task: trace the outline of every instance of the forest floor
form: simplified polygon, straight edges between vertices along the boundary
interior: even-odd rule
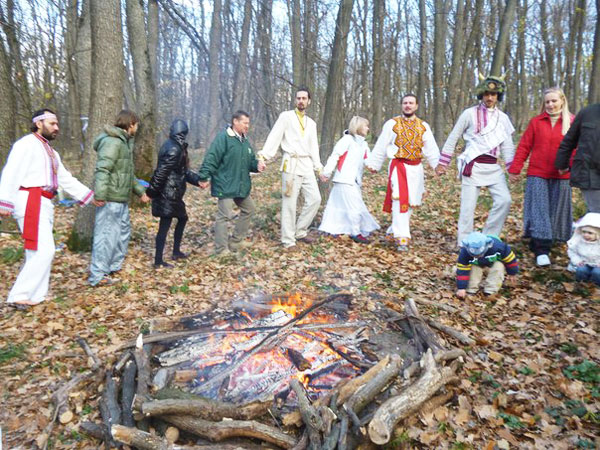
[[[205,191],[190,187],[186,196],[189,218],[182,249],[190,254],[189,259],[175,262],[175,269],[152,269],[154,238],[158,225],[148,206],[132,208],[133,233],[126,262],[116,285],[92,288],[86,283],[90,254],[71,253],[65,245],[76,208],[56,207],[55,234],[58,249],[53,265],[49,300],[27,311],[16,311],[0,303],[0,423],[4,449],[31,449],[48,441],[48,448],[93,449],[101,444],[78,431],[79,422],[98,420],[98,384],[82,384],[69,395],[73,418],[66,424],[57,423],[49,437],[43,433],[52,416],[50,397],[55,388],[88,367],[88,360],[74,340],[83,336],[104,362],[113,362],[118,345],[136,336],[153,318],[186,316],[254,293],[305,292],[322,296],[340,290],[351,291],[357,304],[379,301],[401,310],[404,298],[417,297],[448,303],[466,313],[460,316],[420,305],[421,312],[466,333],[478,342],[467,351],[453,399],[426,416],[415,416],[401,424],[388,448],[495,449],[546,449],[599,448],[600,420],[600,295],[593,285],[575,283],[567,269],[566,247],[563,243],[552,250],[552,267],[538,269],[521,236],[523,185],[512,186],[513,204],[504,235],[519,258],[521,271],[514,287],[504,287],[498,296],[484,297],[481,293],[461,301],[454,296],[455,241],[461,184],[451,174],[437,179],[427,168],[427,193],[423,205],[412,217],[413,238],[409,252],[399,254],[384,236],[391,217],[381,211],[385,191],[386,173],[365,174],[363,197],[382,227],[366,246],[342,237],[320,236],[314,244],[300,244],[295,252],[282,251],[279,242],[280,179],[277,163],[272,163],[265,173],[253,177],[253,197],[257,206],[251,230],[252,248],[236,257],[213,257],[212,226],[217,202]],[[5,298],[18,273],[22,256],[20,236],[6,233],[0,235],[0,298]],[[492,200],[487,193],[481,196],[476,225],[481,228]],[[581,216],[582,204],[578,191],[575,195],[575,214]],[[170,240],[164,254],[170,255]]]

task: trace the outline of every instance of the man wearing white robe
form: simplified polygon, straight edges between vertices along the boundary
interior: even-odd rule
[[[498,161],[498,156],[502,154],[506,168],[510,168],[515,152],[515,148],[512,138],[514,128],[507,115],[496,106],[502,100],[506,86],[502,78],[490,76],[486,78],[479,76],[482,80],[475,90],[480,104],[467,109],[462,113],[446,141],[441,153],[440,163],[436,171],[440,175],[444,174],[451,161],[458,140],[462,137],[465,142],[465,150],[457,157],[458,175],[462,182],[457,244],[459,248],[463,240],[473,231],[475,210],[481,187],[487,187],[494,203],[482,232],[488,234],[499,236],[510,209],[511,197],[507,186],[505,173]]]
[[[285,248],[293,248],[297,240],[309,243],[313,240],[308,235],[308,229],[318,210],[321,202],[321,197],[316,178],[315,172],[320,173],[323,167],[320,159],[316,123],[304,113],[310,104],[310,94],[307,88],[301,88],[296,92],[295,101],[296,109],[281,113],[268,136],[262,150],[258,155],[259,159],[268,160],[274,157],[281,146],[283,154],[281,168],[282,180],[281,242]],[[301,191],[304,198],[304,206],[296,220],[297,200]]]
[[[50,145],[50,141],[56,138],[59,132],[58,119],[50,109],[43,109],[35,112],[32,121],[32,132],[15,142],[10,152],[0,179],[0,216],[14,216],[25,240],[25,262],[8,296],[7,302],[16,307],[23,308],[41,303],[47,297],[51,265],[55,251],[53,233],[54,207],[51,200],[60,187],[80,202],[81,207],[94,201],[92,191],[81,183],[64,167],[58,154]]]
[[[374,172],[380,169],[386,157],[390,159],[388,170],[388,189],[384,206],[384,211],[392,213],[392,223],[386,232],[393,235],[399,251],[407,251],[411,236],[410,229],[410,219],[414,207],[421,205],[424,191],[424,169],[421,161],[424,156],[432,168],[436,168],[439,158],[439,150],[432,132],[428,124],[417,117],[418,101],[415,95],[407,94],[401,99],[402,109],[402,115],[387,121],[384,125],[381,133],[366,163],[367,167]]]

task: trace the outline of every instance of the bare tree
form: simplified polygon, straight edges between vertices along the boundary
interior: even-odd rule
[[[326,160],[332,150],[336,133],[341,129],[343,112],[342,96],[343,90],[344,69],[346,65],[346,53],[351,14],[353,8],[354,0],[342,0],[338,12],[336,23],[336,28],[332,52],[330,60],[327,87],[323,112],[323,122],[321,134],[321,141],[320,154],[321,160]]]
[[[371,110],[372,116],[372,135],[377,136],[382,127],[383,103],[383,64],[384,38],[383,34],[385,15],[385,4],[384,0],[373,0],[373,22],[372,37],[373,59],[372,98],[372,106]]]
[[[233,110],[239,109],[243,107],[245,99],[246,85],[246,75],[248,71],[248,62],[249,42],[250,30],[252,18],[252,4],[251,0],[245,0],[244,5],[244,16],[239,45],[239,53],[237,67],[234,74],[235,78],[233,89],[233,98],[232,102]]]
[[[600,102],[600,0],[596,0],[596,20],[593,51],[593,58],[591,74],[590,87],[588,97],[589,104],[591,104]]]
[[[0,103],[0,164],[4,164],[10,148],[16,137],[16,123],[14,111],[16,110],[16,101],[14,93],[14,87],[12,83],[10,60],[6,52],[4,42],[0,35],[0,96],[3,100]]]
[[[117,112],[122,108],[123,100],[124,66],[118,62],[123,61],[123,37],[121,23],[121,9],[119,0],[90,0],[90,10],[92,37],[92,59],[94,63],[95,69],[92,73],[91,92],[91,102],[94,106],[90,112],[89,136],[94,137],[101,133],[105,124],[112,123]],[[70,248],[74,250],[90,250],[93,233],[94,208],[83,208],[78,211],[75,223],[68,243]],[[82,181],[90,187],[93,183],[96,158],[95,152],[90,146],[86,146],[84,153],[82,172]]]
[[[435,13],[434,26],[434,49],[433,72],[433,107],[434,111],[433,116],[434,134],[437,142],[441,142],[444,135],[444,76],[446,33],[447,28],[446,7],[444,0],[434,0]]]
[[[221,0],[214,0],[213,5],[212,19],[211,23],[209,51],[209,82],[211,87],[209,90],[209,106],[207,126],[206,128],[208,135],[208,141],[211,142],[214,138],[217,132],[218,123],[221,113],[219,102],[220,91],[218,87],[220,84],[220,71],[219,58],[221,51],[222,21],[221,16],[222,3]]]
[[[513,25],[516,7],[516,0],[507,0],[502,19],[499,33],[494,51],[494,55],[490,72],[491,75],[500,76],[503,63],[504,63],[511,25]]]
[[[136,173],[140,176],[149,178],[155,165],[156,155],[156,97],[154,77],[150,55],[148,34],[146,30],[146,15],[140,0],[126,0],[126,11],[129,45],[132,58],[135,87],[135,96],[137,108],[140,119],[140,123],[135,142],[134,157]]]

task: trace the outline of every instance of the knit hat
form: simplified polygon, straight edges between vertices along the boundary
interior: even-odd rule
[[[472,232],[462,241],[462,245],[467,251],[471,256],[478,257],[484,254],[488,249],[492,247],[493,241],[491,237],[482,233],[478,232]]]
[[[506,84],[504,80],[505,75],[498,77],[489,75],[491,76],[484,77],[480,72],[479,76],[480,82],[477,86],[475,90],[476,95],[479,100],[482,99],[485,92],[498,93],[498,101],[502,101],[506,88]]]

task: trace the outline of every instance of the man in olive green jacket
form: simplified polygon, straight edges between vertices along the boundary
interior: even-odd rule
[[[232,115],[232,125],[217,135],[206,154],[199,172],[200,187],[207,188],[210,180],[211,188],[211,195],[218,198],[218,210],[215,223],[215,254],[223,255],[233,251],[237,251],[249,244],[245,241],[248,231],[250,221],[255,209],[253,200],[250,196],[251,186],[250,172],[262,172],[265,167],[264,163],[257,160],[246,136],[250,121],[248,113],[242,111],[238,111]],[[234,203],[240,210],[239,218],[236,222],[233,234],[229,243],[228,223],[233,217],[233,207]]]
[[[92,286],[110,284],[114,281],[108,275],[121,269],[126,253],[131,231],[128,204],[132,190],[146,204],[149,200],[144,189],[137,181],[134,174],[133,151],[134,136],[138,128],[139,120],[136,114],[130,111],[124,110],[117,115],[114,126],[105,126],[104,132],[95,139],[93,147],[97,154],[97,160],[95,174],[95,185],[96,199],[99,204],[96,211],[89,282]]]

